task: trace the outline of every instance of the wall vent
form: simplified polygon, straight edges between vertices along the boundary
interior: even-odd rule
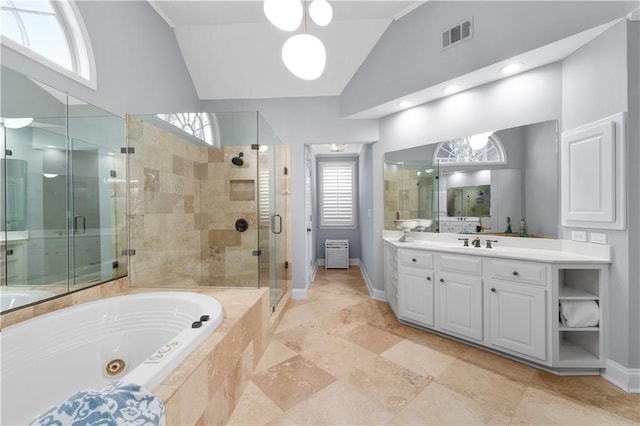
[[[473,37],[473,23],[472,19],[468,19],[461,23],[450,28],[443,32],[442,39],[442,48],[444,49],[448,48],[465,40],[469,39]]]

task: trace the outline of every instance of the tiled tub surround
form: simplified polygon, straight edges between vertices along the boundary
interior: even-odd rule
[[[192,286],[256,286],[258,274],[257,259],[251,255],[257,244],[257,197],[255,190],[257,152],[247,147],[216,147],[200,146],[138,118],[128,116],[128,145],[136,150],[129,156],[130,202],[130,247],[137,252],[131,259],[131,281],[133,287]],[[241,217],[249,223],[249,229],[242,233],[235,230],[235,221]],[[242,167],[233,166],[230,159],[238,154],[241,150],[244,154]]]
[[[223,305],[224,319],[221,325],[195,350],[152,392],[162,399],[166,405],[166,425],[224,424],[228,419],[286,309],[291,292],[286,292],[275,312],[271,312],[268,289],[232,288],[191,289],[187,290],[166,288],[167,291],[191,291],[213,296]],[[1,317],[3,327],[69,306],[110,296],[122,294],[158,291],[158,289],[129,289],[127,277],[117,280],[4,314]]]
[[[39,302],[30,306],[21,307],[18,309],[7,312],[0,315],[0,328],[9,326],[56,310],[83,303],[121,294],[129,289],[129,281],[128,277],[123,277],[118,279],[73,292],[47,301]],[[49,287],[44,287],[44,289],[49,289]]]

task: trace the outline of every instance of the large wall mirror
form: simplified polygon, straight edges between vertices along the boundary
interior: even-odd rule
[[[0,292],[1,310],[5,311],[126,275],[128,263],[122,253],[126,247],[126,154],[120,151],[126,145],[124,120],[3,66],[1,73],[1,106],[0,129],[2,144],[0,167]]]
[[[558,128],[557,121],[546,121],[490,132],[480,135],[466,136],[385,154],[385,229],[394,230],[393,219],[429,218],[434,223],[424,231],[460,233],[481,233],[519,236],[520,223],[523,218],[527,236],[557,238],[559,231]]]

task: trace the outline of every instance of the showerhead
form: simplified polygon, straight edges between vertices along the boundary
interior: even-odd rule
[[[237,166],[241,166],[245,163],[244,162],[242,158],[244,156],[243,152],[239,152],[238,156],[237,157],[233,157],[232,160],[231,159],[233,165]]]

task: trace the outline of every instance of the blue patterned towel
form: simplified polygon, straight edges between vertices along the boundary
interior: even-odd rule
[[[164,406],[161,400],[138,385],[118,382],[108,386],[99,392],[91,390],[78,392],[50,409],[32,421],[30,425],[45,426],[134,426],[164,426],[165,422],[164,413]]]

